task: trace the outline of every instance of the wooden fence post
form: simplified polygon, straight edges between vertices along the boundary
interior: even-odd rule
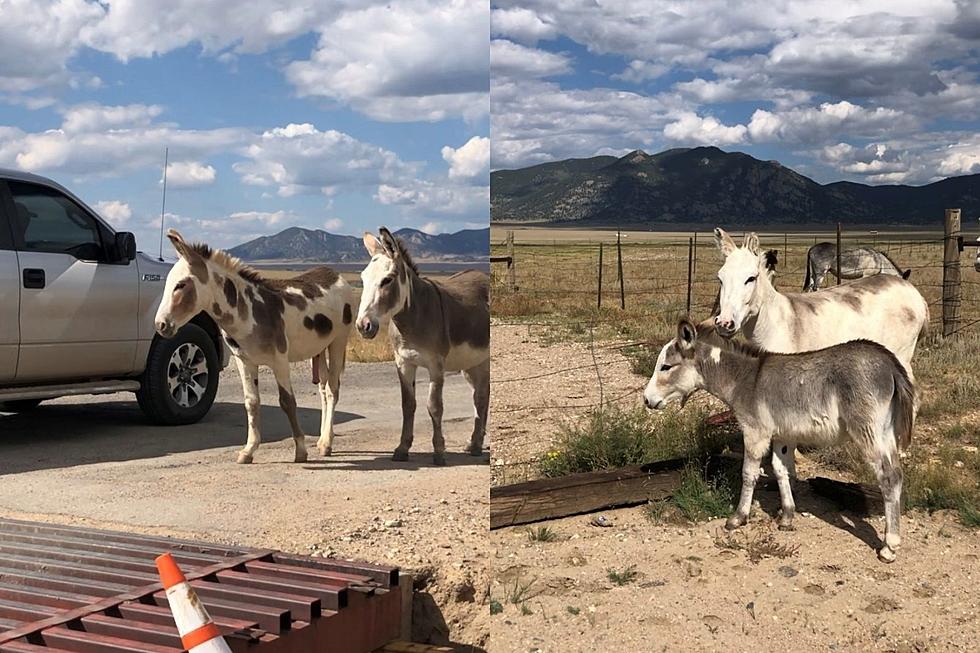
[[[788,267],[788,236],[786,232],[784,232],[784,245],[783,266],[782,270],[786,270]]]
[[[516,280],[516,261],[514,249],[514,232],[508,230],[506,240],[506,247],[509,260],[507,265],[508,271],[508,284],[511,291],[515,291],[517,287]]]
[[[622,257],[621,240],[620,232],[617,230],[617,260],[620,289],[621,309],[625,309],[625,298],[624,281]]]
[[[603,244],[600,240],[599,244],[598,267],[598,277],[597,300],[597,308],[601,308],[602,298],[602,285],[603,263]]]
[[[837,285],[841,285],[841,250],[842,246],[841,237],[841,223],[837,222],[836,245],[836,257]]]
[[[692,280],[693,260],[693,238],[689,238],[688,259],[687,291],[686,304],[686,313],[690,316],[691,306]]]
[[[943,337],[949,337],[955,333],[959,324],[959,312],[961,299],[959,238],[961,226],[961,209],[946,209],[944,223],[943,297],[942,315],[943,319]]]

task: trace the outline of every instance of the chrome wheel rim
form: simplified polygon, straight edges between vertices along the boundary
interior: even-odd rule
[[[200,402],[204,397],[208,383],[209,375],[206,358],[202,349],[193,343],[184,343],[174,351],[168,364],[167,377],[169,391],[174,402],[183,408],[191,408]]]

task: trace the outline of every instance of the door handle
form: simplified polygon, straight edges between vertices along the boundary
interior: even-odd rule
[[[40,289],[45,287],[45,273],[44,269],[28,268],[23,269],[23,284],[24,288],[33,289]]]

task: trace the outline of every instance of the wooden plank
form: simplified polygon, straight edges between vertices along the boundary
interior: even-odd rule
[[[685,460],[671,460],[596,472],[590,472],[491,488],[490,495],[491,508],[490,523],[491,529],[591,512],[609,508],[635,505],[668,497],[680,482],[680,476]]]
[[[453,648],[428,644],[414,643],[402,641],[391,642],[374,653],[453,653]]]

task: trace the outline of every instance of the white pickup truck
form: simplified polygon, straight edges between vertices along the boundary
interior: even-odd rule
[[[45,399],[73,395],[134,391],[142,411],[153,423],[186,424],[200,420],[210,409],[217,391],[218,375],[228,358],[219,329],[206,314],[198,315],[170,340],[156,336],[153,321],[171,265],[137,252],[134,234],[114,231],[98,214],[59,184],[37,175],[0,169],[0,412],[19,412],[35,408]]]

